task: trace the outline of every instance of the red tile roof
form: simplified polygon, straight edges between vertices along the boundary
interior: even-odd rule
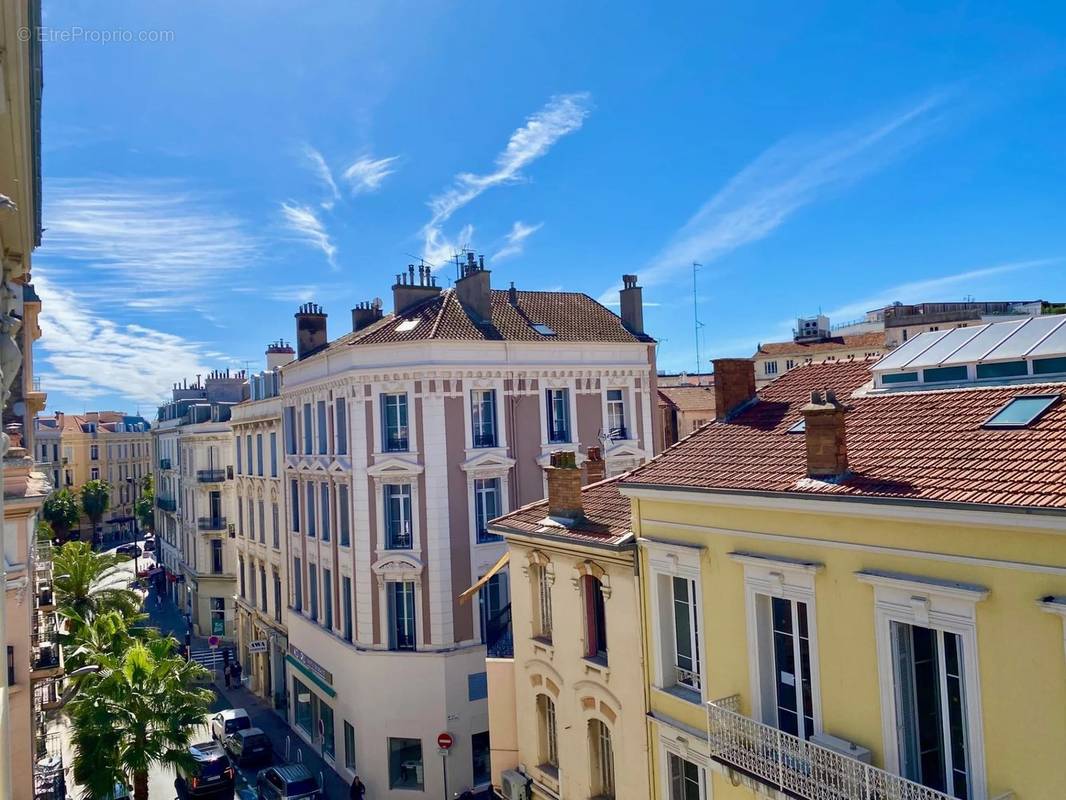
[[[658,391],[660,403],[672,405],[682,411],[708,411],[713,415],[715,403],[715,399],[713,387],[705,386],[673,386],[669,387],[660,387]]]
[[[460,304],[454,291],[450,289],[400,315],[391,314],[359,331],[347,334],[332,342],[324,351],[342,346],[430,340],[497,340],[543,342],[654,342],[650,336],[633,334],[624,327],[619,316],[586,294],[573,292],[516,291],[516,304],[511,304],[509,290],[491,290],[491,324],[479,325]],[[535,324],[546,324],[555,334],[545,336],[534,329]]]
[[[581,522],[565,527],[547,520],[547,501],[543,500],[525,506],[491,522],[492,526],[521,534],[573,541],[578,544],[587,544],[611,547],[617,547],[631,540],[631,524],[630,501],[618,492],[618,483],[622,475],[582,488],[582,501],[585,517]]]
[[[754,357],[773,356],[797,355],[801,357],[812,357],[818,354],[861,349],[867,349],[871,352],[886,350],[885,336],[883,332],[866,333],[831,337],[824,340],[813,342],[797,342],[793,341],[761,343]]]
[[[1065,392],[1066,384],[958,388],[938,391],[905,391],[874,395],[852,393],[869,381],[869,361],[804,365],[785,374],[760,392],[758,401],[728,421],[711,423],[624,478],[625,485],[870,497],[1031,508],[1066,509],[1066,405],[1060,401],[1028,428],[988,430],[981,425],[1013,396]],[[800,417],[812,389],[832,388],[851,408],[846,417],[849,475],[838,483],[807,479],[804,435],[786,432]]]

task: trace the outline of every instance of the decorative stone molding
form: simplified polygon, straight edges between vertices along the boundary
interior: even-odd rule
[[[383,589],[386,581],[406,581],[417,580],[421,575],[424,569],[424,565],[419,559],[412,555],[404,554],[393,551],[385,551],[385,554],[374,563],[371,568],[377,579],[378,588]]]
[[[612,593],[609,574],[599,565],[593,561],[589,560],[585,560],[575,564],[571,580],[575,590],[581,591],[581,579],[586,576],[590,576],[599,580],[602,594],[605,601],[610,599]]]

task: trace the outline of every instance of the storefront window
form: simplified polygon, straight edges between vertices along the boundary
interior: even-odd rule
[[[335,747],[334,716],[333,709],[324,702],[319,702],[319,712],[322,735],[322,741],[323,753],[332,759],[336,758]]]
[[[389,789],[404,789],[423,790],[423,772],[422,745],[420,739],[394,738],[389,738],[388,742],[389,754]]]
[[[295,706],[295,721],[297,726],[309,735],[312,735],[312,711],[311,700],[313,696],[308,687],[293,677],[294,708]]]

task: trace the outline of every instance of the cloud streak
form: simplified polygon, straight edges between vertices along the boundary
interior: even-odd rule
[[[324,224],[311,207],[288,201],[281,204],[281,210],[284,222],[290,231],[300,240],[321,251],[326,257],[328,264],[334,269],[338,268],[335,259],[337,248],[333,242]]]
[[[310,163],[314,173],[327,190],[329,197],[320,204],[326,210],[331,210],[341,195],[335,182],[330,169],[324,158],[318,150],[309,144],[304,145],[304,154]]]
[[[516,221],[505,238],[503,246],[493,255],[493,261],[497,262],[507,258],[523,254],[527,239],[543,227],[543,223],[528,225],[520,221]]]
[[[374,159],[370,157],[363,157],[351,164],[344,172],[342,177],[349,184],[350,190],[353,195],[376,192],[380,189],[385,179],[396,171],[394,167],[400,156],[393,156],[379,159]]]

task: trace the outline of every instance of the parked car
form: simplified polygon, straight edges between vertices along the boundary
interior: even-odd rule
[[[273,748],[270,740],[263,730],[255,727],[251,727],[242,730],[238,730],[224,738],[223,746],[238,767],[253,764],[263,765],[271,763],[273,755]]]
[[[138,558],[143,555],[143,551],[139,545],[129,543],[118,546],[115,551],[117,555],[125,555],[131,558]]]
[[[248,729],[252,727],[251,721],[245,709],[226,709],[212,716],[210,722],[210,729],[213,740],[221,742],[228,736],[238,731]]]
[[[274,766],[258,772],[256,787],[258,800],[322,800],[324,796],[316,780],[306,766],[302,764]]]
[[[116,783],[114,789],[106,796],[106,800],[131,800],[131,795],[128,787],[121,783]]]
[[[214,741],[209,741],[190,746],[190,753],[195,761],[195,766],[190,772],[178,766],[175,787],[180,799],[215,797],[233,798],[235,792],[236,772],[221,745]]]

